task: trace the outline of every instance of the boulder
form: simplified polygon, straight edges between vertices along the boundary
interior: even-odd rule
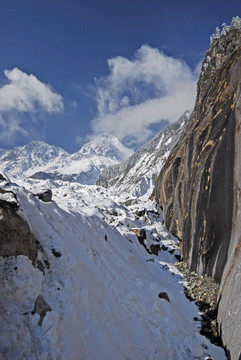
[[[170,299],[167,293],[165,292],[160,292],[158,295],[159,298],[164,299],[169,302],[170,302]]]
[[[126,207],[138,204],[138,200],[135,198],[131,199],[129,199],[124,202],[123,205],[128,206]]]
[[[158,256],[158,252],[162,249],[160,249],[160,244],[151,244],[150,249],[152,254],[153,254],[157,256]]]
[[[49,189],[44,189],[39,192],[34,194],[36,196],[41,200],[44,202],[48,202],[52,201],[52,191]]]
[[[143,240],[146,239],[146,230],[142,228],[132,228],[130,231],[134,232],[138,238],[139,240]]]
[[[142,210],[137,210],[136,213],[137,216],[140,217],[144,216],[146,212],[146,209],[140,209]]]
[[[114,208],[110,208],[106,210],[107,213],[112,216],[116,216],[114,217],[118,216],[118,213],[117,212]]]
[[[47,303],[42,295],[38,295],[35,301],[34,307],[33,314],[38,313],[40,315],[40,319],[39,320],[38,325],[41,326],[44,318],[47,312],[53,311],[52,310],[52,309],[48,303]]]

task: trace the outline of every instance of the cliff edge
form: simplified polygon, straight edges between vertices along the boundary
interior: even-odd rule
[[[188,263],[191,269],[196,271],[200,274],[207,274],[220,284],[218,299],[218,320],[223,342],[231,358],[237,360],[241,358],[241,300],[240,296],[241,282],[241,141],[241,99],[240,94],[241,76],[241,20],[234,17],[231,26],[223,25],[222,33],[217,29],[215,34],[211,38],[211,44],[204,59],[200,76],[195,107],[186,132],[169,156],[157,180],[153,195],[163,208],[166,226],[173,234],[182,240],[182,253],[184,261]]]

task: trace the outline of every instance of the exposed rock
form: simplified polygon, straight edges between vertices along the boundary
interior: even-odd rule
[[[241,240],[240,236],[241,232],[241,195],[240,191],[241,187],[241,135],[239,131],[239,144],[238,142],[239,154],[235,158],[235,162],[239,163],[238,168],[236,165],[237,172],[235,178],[235,191],[234,195],[236,200],[234,203],[233,222],[233,226],[226,264],[221,281],[218,299],[219,303],[218,312],[218,317],[219,329],[224,343],[229,351],[231,359],[241,359],[241,298],[240,294],[241,284]]]
[[[45,202],[49,202],[52,201],[52,191],[49,189],[45,189],[43,190],[38,193],[34,194],[36,196],[41,200]]]
[[[150,255],[151,253],[151,252],[146,245],[145,238],[146,240],[146,230],[142,228],[132,228],[134,229],[130,229],[130,231],[135,233],[137,237],[139,242],[145,249]]]
[[[146,209],[140,209],[142,210],[137,210],[136,213],[137,216],[140,217],[144,216],[146,212]]]
[[[180,254],[176,254],[174,255],[176,259],[176,260],[180,262],[181,260],[182,262],[182,258]]]
[[[135,233],[139,240],[143,240],[146,239],[146,230],[142,228],[134,228],[129,231],[131,231]]]
[[[38,313],[40,315],[40,319],[39,320],[38,325],[41,326],[44,318],[47,312],[53,311],[52,310],[52,309],[48,303],[47,303],[42,295],[38,295],[35,301],[34,310],[33,309],[33,314]]]
[[[111,209],[107,209],[106,211],[109,215],[114,216],[116,217],[118,214],[116,210],[113,208],[109,208]]]
[[[170,302],[170,300],[168,294],[165,292],[160,292],[158,295],[158,297],[164,299],[169,302]]]
[[[237,311],[241,306],[240,290],[241,286],[241,253],[241,124],[241,28],[231,28],[229,32],[213,42],[207,54],[211,59],[205,58],[202,73],[198,83],[197,99],[194,111],[184,135],[167,160],[156,183],[154,196],[163,208],[165,223],[168,229],[176,236],[182,240],[182,256],[192,269],[201,274],[207,274],[221,284],[218,300],[218,319],[223,341],[232,359],[238,359],[240,355],[241,343],[241,311]],[[207,60],[211,62],[210,68],[204,66]]]
[[[124,202],[123,205],[128,206],[130,206],[138,204],[138,200],[135,198],[131,199],[129,199]]]
[[[28,224],[18,215],[17,211],[18,207],[16,203],[3,200],[0,200],[0,255],[5,257],[12,256],[24,255],[28,257],[34,263],[37,258],[38,250],[40,246],[38,242],[34,237],[29,228]]]
[[[189,130],[171,154],[164,166],[159,177],[155,191],[156,197],[164,209],[164,216],[166,225],[177,237],[185,239],[182,248],[184,260],[188,261],[192,269],[208,274],[220,282],[227,255],[232,226],[232,222],[234,191],[234,173],[235,145],[238,146],[238,138],[240,122],[240,75],[241,60],[240,62],[241,47],[238,47],[230,54],[210,79],[205,93],[201,87],[203,80],[201,76],[198,87],[199,88],[195,110],[189,124]]]
[[[3,190],[5,189],[0,188],[0,199],[1,205],[2,207],[6,207],[10,206],[16,211],[18,208],[19,207],[16,195],[11,191]]]
[[[51,251],[55,257],[61,257],[62,254],[54,249],[53,247]]]
[[[201,328],[200,333],[210,339],[211,342],[218,346],[222,346],[222,342],[219,334],[217,320],[217,298],[218,294],[219,286],[213,279],[206,275],[200,275],[193,271],[190,271],[186,263],[180,262],[175,264],[178,268],[184,275],[187,282],[187,284],[184,291],[187,298],[191,301],[195,301],[201,313]],[[195,322],[199,320],[198,318],[194,318]]]
[[[190,271],[187,264],[183,263],[184,262],[180,262],[175,264],[178,269],[184,274],[187,281],[187,291],[189,295],[193,300],[202,302],[208,304],[213,311],[217,308],[217,298],[218,294],[219,286],[212,278],[206,275],[200,275],[193,271]]]
[[[151,244],[150,249],[152,254],[157,255],[158,257],[158,253],[161,249],[160,248],[160,244]]]
[[[0,181],[6,181],[5,177],[0,173]]]

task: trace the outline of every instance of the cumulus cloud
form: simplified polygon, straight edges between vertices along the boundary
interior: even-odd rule
[[[103,132],[112,134],[132,144],[142,144],[151,134],[150,125],[159,123],[163,120],[173,123],[184,111],[193,107],[196,94],[196,76],[184,61],[167,56],[158,50],[147,45],[143,45],[137,52],[132,60],[119,56],[108,60],[109,74],[108,76],[96,80],[96,94],[97,116],[92,120],[91,125],[94,134],[98,134]]]
[[[64,106],[62,97],[52,90],[50,86],[40,81],[32,74],[29,75],[17,68],[10,70],[5,70],[4,74],[6,78],[6,83],[0,89],[0,137],[4,142],[9,143],[14,142],[16,136],[21,136],[28,137],[29,133],[33,130],[32,128],[38,119],[38,114],[45,112],[49,114],[59,113],[63,112]],[[28,115],[28,122],[26,125],[26,115]]]

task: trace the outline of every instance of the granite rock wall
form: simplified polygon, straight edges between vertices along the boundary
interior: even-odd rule
[[[241,354],[241,247],[241,144],[240,128],[241,124],[241,97],[240,93],[241,77],[241,30],[233,29],[227,35],[215,41],[208,51],[203,63],[202,73],[199,80],[195,107],[186,132],[174,149],[167,160],[157,180],[153,195],[163,208],[165,223],[168,229],[176,236],[182,240],[182,253],[184,261],[188,263],[191,269],[196,271],[200,274],[207,274],[220,284],[218,300],[218,320],[223,342],[232,359],[238,360]]]

